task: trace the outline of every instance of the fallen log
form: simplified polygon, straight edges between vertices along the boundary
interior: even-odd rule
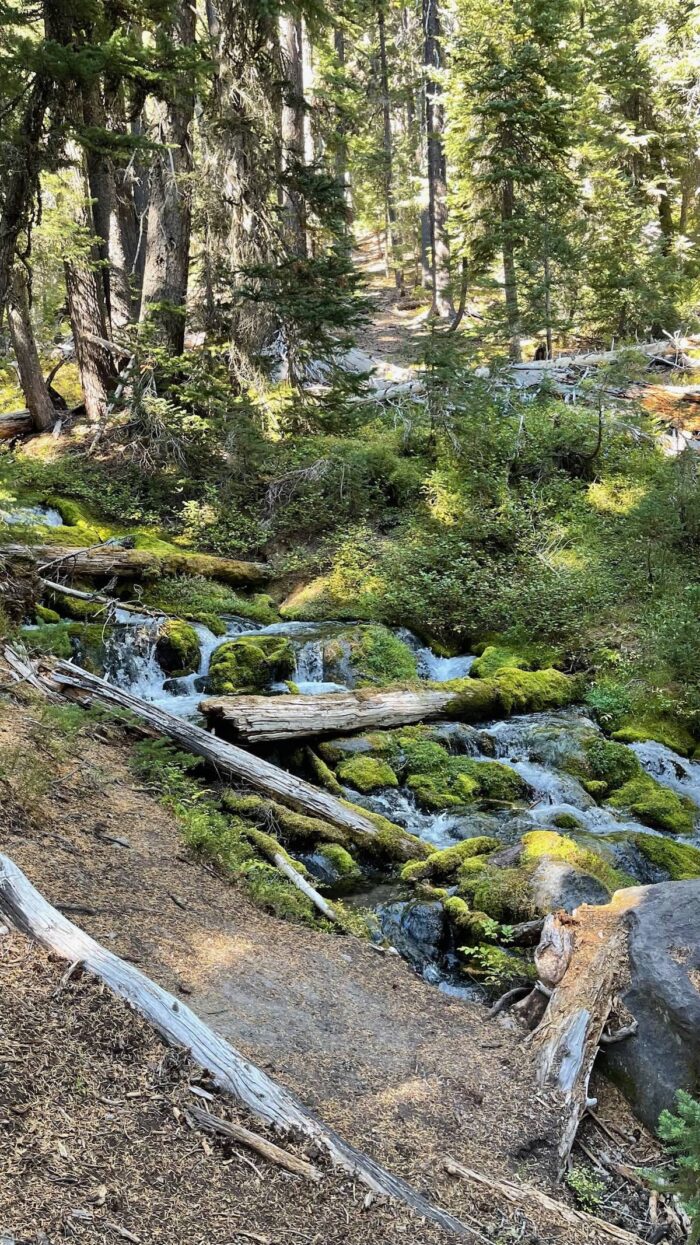
[[[90,548],[11,544],[0,547],[0,559],[15,560],[36,565],[42,571],[61,564],[62,573],[68,573],[83,577],[112,578],[147,581],[166,575],[202,576],[218,579],[232,585],[259,585],[269,580],[271,573],[266,564],[221,558],[212,555],[175,553],[160,554],[145,550],[125,548],[115,543],[107,542]]]
[[[27,410],[22,410],[0,415],[0,440],[8,440],[17,436],[26,435],[33,431],[33,424],[31,416]]]
[[[399,1177],[392,1174],[349,1143],[307,1109],[298,1098],[266,1075],[211,1029],[183,1003],[155,983],[133,965],[118,958],[52,907],[11,860],[0,854],[0,914],[20,932],[32,938],[73,965],[77,963],[103,981],[117,996],[125,1000],[172,1045],[185,1048],[199,1066],[207,1070],[216,1085],[260,1119],[282,1133],[307,1138],[328,1155],[332,1163],[355,1175],[374,1192],[400,1200],[429,1221],[462,1238],[477,1235],[466,1224],[431,1203]]]
[[[286,740],[352,733],[379,728],[388,728],[441,716],[455,699],[455,693],[428,689],[416,691],[392,690],[365,692],[329,693],[317,696],[287,695],[282,697],[248,696],[205,697],[199,708],[213,728],[224,726],[232,737],[247,743]]]
[[[569,1206],[553,1198],[531,1185],[499,1180],[468,1168],[450,1157],[444,1160],[445,1168],[448,1173],[478,1187],[485,1188],[496,1197],[500,1198],[517,1207],[524,1213],[543,1210],[574,1229],[586,1228],[594,1230],[610,1240],[626,1245],[644,1245],[641,1237],[596,1216]]]
[[[612,1011],[617,1009],[618,999],[627,971],[627,907],[634,902],[634,891],[619,891],[608,906],[581,905],[570,917],[565,914],[548,917],[543,933],[543,953],[535,955],[538,965],[555,987],[540,1023],[527,1040],[535,1052],[538,1084],[560,1092],[564,1104],[563,1122],[558,1152],[560,1177],[565,1173],[580,1121],[589,1105],[588,1086],[604,1030]]]
[[[255,839],[256,844],[281,873],[311,902],[324,917],[332,922],[338,922],[338,916],[334,909],[294,866],[289,859],[277,846],[270,836],[258,834]]]
[[[42,680],[50,689],[53,684],[77,689],[104,703],[121,707],[136,715],[152,729],[171,738],[185,749],[205,759],[223,775],[244,781],[250,787],[296,810],[325,821],[365,840],[381,841],[382,832],[373,821],[360,810],[265,760],[227,743],[192,723],[171,714],[159,707],[111,685],[104,680],[68,662],[59,662],[52,668],[49,680]],[[398,827],[393,827],[391,850],[407,859],[428,855],[428,845]]]

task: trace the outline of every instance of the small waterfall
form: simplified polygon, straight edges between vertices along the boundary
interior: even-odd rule
[[[372,811],[403,827],[418,837],[438,848],[450,846],[459,840],[472,836],[470,832],[470,820],[468,814],[447,810],[436,812],[425,812],[419,809],[411,792],[406,789],[389,788],[365,796],[350,788],[345,788],[345,795],[347,799]]]
[[[436,682],[443,682],[467,676],[473,663],[476,659],[474,655],[468,655],[452,657],[442,657],[437,655],[428,647],[422,644],[416,635],[407,628],[397,628],[395,634],[415,653],[417,664],[417,670],[419,677]]]
[[[636,755],[643,768],[648,774],[675,791],[680,795],[688,797],[700,808],[700,763],[688,760],[658,742],[649,741],[630,745],[631,749]]]
[[[63,526],[63,519],[59,511],[53,507],[39,506],[20,507],[10,510],[0,507],[0,523],[10,525],[20,525],[29,526],[40,524],[53,528]]]

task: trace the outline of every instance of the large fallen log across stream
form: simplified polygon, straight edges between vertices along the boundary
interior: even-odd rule
[[[388,689],[376,692],[335,692],[316,696],[292,695],[277,697],[251,695],[207,697],[200,704],[200,709],[212,727],[223,726],[235,738],[247,743],[287,740],[351,733],[415,723],[444,715],[456,698],[454,691]],[[474,680],[475,689],[480,685]]]
[[[59,662],[50,670],[50,676],[42,681],[49,691],[56,687],[76,689],[103,703],[128,710],[157,732],[169,737],[182,747],[209,762],[220,774],[237,779],[260,793],[294,809],[327,822],[344,830],[361,840],[381,841],[383,831],[360,810],[265,760],[221,740],[201,728],[123,690],[69,662]],[[429,854],[429,846],[397,826],[392,828],[392,852],[410,859]],[[13,671],[18,679],[25,663],[10,649]]]
[[[307,1138],[327,1154],[333,1164],[355,1175],[373,1191],[402,1201],[419,1215],[458,1237],[484,1239],[480,1234],[449,1213],[433,1205],[406,1182],[385,1169],[349,1143],[307,1109],[297,1097],[279,1085],[212,1030],[191,1009],[148,978],[133,965],[119,959],[51,906],[10,858],[0,855],[0,914],[19,931],[37,941],[72,964],[81,964],[147,1020],[169,1044],[186,1049],[198,1065],[208,1071],[219,1088],[232,1096],[259,1119],[284,1134]]]
[[[0,546],[0,559],[30,563],[42,571],[49,570],[51,579],[56,578],[56,573],[102,578],[116,577],[122,579],[150,581],[165,575],[195,575],[215,578],[232,585],[257,585],[267,582],[271,576],[269,568],[263,563],[242,561],[201,554],[155,553],[147,550],[127,548],[115,542],[108,541],[103,544],[90,547],[63,547],[51,545],[37,545],[11,544]]]

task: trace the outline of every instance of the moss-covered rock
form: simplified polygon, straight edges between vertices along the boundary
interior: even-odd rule
[[[156,645],[156,658],[161,668],[172,677],[178,677],[196,672],[199,668],[201,657],[199,637],[194,629],[189,623],[180,620],[172,619],[162,625],[159,630]]]
[[[647,860],[666,874],[669,881],[682,881],[700,878],[700,849],[688,844],[681,844],[665,838],[644,834],[631,836],[631,841]]]
[[[272,634],[268,635],[243,635],[221,645],[212,655],[209,673],[209,690],[214,694],[256,693],[263,690],[274,680],[283,678],[293,673],[295,666],[294,650],[286,636]]]
[[[680,723],[672,720],[658,717],[629,721],[613,732],[612,739],[625,744],[652,741],[656,741],[686,757],[692,756],[695,746],[695,741],[690,731]]]
[[[350,853],[342,845],[326,843],[318,847],[318,854],[326,861],[333,870],[338,880],[348,884],[362,877],[361,869]]]
[[[486,856],[499,848],[499,840],[485,836],[480,836],[476,838],[467,839],[447,848],[432,852],[425,860],[409,862],[402,871],[401,879],[412,883],[428,880],[432,882],[451,882],[456,879],[465,861],[478,857]]]
[[[337,773],[342,782],[348,783],[362,793],[366,793],[383,788],[399,786],[398,780],[394,771],[386,761],[374,757],[362,755],[356,755],[345,760],[339,765]]]
[[[663,786],[650,776],[640,771],[612,793],[607,803],[616,808],[627,812],[646,825],[675,834],[688,835],[693,834],[698,811],[690,800]]]
[[[477,798],[496,802],[512,802],[523,797],[527,790],[526,784],[512,768],[495,761],[477,761],[469,757],[453,754],[426,735],[397,733],[394,738],[394,748],[392,759],[422,807],[432,810],[439,810],[468,803]]]
[[[313,776],[318,783],[333,794],[340,797],[343,793],[343,788],[330,767],[326,763],[313,748],[307,748],[305,755]]]
[[[35,613],[39,623],[50,624],[61,623],[61,615],[55,610],[39,604],[35,606]]]
[[[324,645],[324,666],[328,677],[339,682],[353,684],[358,687],[371,686],[385,686],[392,683],[412,681],[417,678],[416,656],[409,646],[385,626],[369,624],[352,628],[336,636]]]
[[[533,665],[527,657],[509,648],[493,645],[484,647],[483,653],[473,662],[470,672],[471,676],[477,678],[490,678],[496,673],[506,668],[525,669],[532,669]]]
[[[463,721],[472,722],[519,713],[530,713],[563,707],[576,701],[580,694],[579,680],[552,668],[533,671],[505,667],[489,678],[467,678],[436,686],[454,693],[454,698],[447,708],[448,715]]]
[[[89,621],[107,617],[105,605],[99,601],[85,600],[52,590],[50,598],[56,610],[64,617],[79,621]]]

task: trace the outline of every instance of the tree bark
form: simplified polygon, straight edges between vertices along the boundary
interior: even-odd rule
[[[187,1050],[198,1065],[206,1069],[217,1086],[250,1111],[257,1118],[283,1133],[306,1137],[326,1153],[333,1164],[356,1175],[371,1191],[398,1199],[425,1218],[457,1236],[471,1238],[474,1231],[452,1215],[434,1206],[413,1188],[347,1142],[315,1116],[296,1096],[275,1082],[211,1029],[188,1007],[144,975],[139,969],[113,955],[49,904],[10,859],[0,855],[0,912],[14,927],[73,964],[79,963],[137,1011],[169,1044]]]
[[[200,709],[212,727],[219,727],[236,739],[249,744],[271,741],[292,740],[352,733],[373,729],[386,729],[446,715],[456,701],[455,692],[432,690],[409,691],[389,689],[372,693],[362,692],[332,693],[318,696],[288,695],[282,697],[244,696],[208,697],[201,702]],[[478,691],[478,681],[474,680],[474,684]]]
[[[23,266],[16,265],[14,272],[8,305],[8,318],[13,348],[17,362],[23,392],[35,431],[42,432],[52,427],[56,419],[56,415],[43,374],[32,327],[29,302],[27,274]]]
[[[78,689],[103,702],[128,709],[154,730],[168,736],[190,752],[201,757],[215,767],[220,774],[240,780],[255,790],[296,810],[323,820],[365,841],[381,841],[381,831],[363,812],[265,760],[221,740],[204,730],[112,685],[68,662],[59,662],[51,671],[50,679],[60,685]],[[427,845],[407,832],[395,827],[395,846],[397,856],[402,849],[407,860],[427,855]]]
[[[441,84],[438,76],[442,66],[441,26],[437,0],[423,0],[424,64],[426,75],[426,110],[430,238],[431,252],[431,283],[433,298],[433,312],[441,318],[449,319],[454,311],[450,288],[450,248],[447,227],[447,177],[444,144],[445,114]]]
[[[26,435],[33,430],[33,421],[29,411],[18,411],[0,415],[0,440],[9,440],[17,436]]]
[[[386,39],[385,8],[385,0],[379,0],[377,15],[379,50],[379,66],[381,101],[382,105],[384,186],[387,246],[387,255],[389,263],[393,265],[397,290],[403,291],[405,282],[402,261],[402,242],[399,229],[394,182],[393,138],[391,120],[391,106]]]
[[[346,220],[347,226],[351,224],[352,199],[350,177],[348,163],[347,118],[344,111],[340,111],[337,121],[335,165],[335,173],[336,181],[342,193],[347,215]],[[335,59],[337,68],[344,80],[346,61],[345,32],[341,26],[335,26],[333,35]]]
[[[93,548],[73,548],[53,546],[30,546],[17,544],[0,546],[0,557],[25,561],[38,565],[41,570],[52,568],[52,578],[61,566],[61,575],[74,574],[82,577],[135,579],[151,581],[165,575],[188,575],[212,577],[232,585],[259,585],[269,580],[271,574],[265,564],[220,558],[212,555],[197,555],[173,554],[162,556],[143,550],[126,548],[107,542]]]
[[[512,178],[505,178],[501,191],[502,252],[504,272],[504,286],[507,320],[510,338],[510,347],[509,351],[511,360],[518,363],[522,361],[518,288],[515,257],[514,220],[515,203],[514,198],[514,187]]]
[[[159,341],[174,355],[181,355],[184,347],[191,225],[193,154],[190,130],[193,121],[195,97],[193,84],[188,73],[178,75],[178,83],[170,88],[168,98],[155,102],[152,131],[161,148],[153,154],[149,179],[149,201],[141,312],[141,319],[152,321]],[[195,43],[196,7],[187,0],[177,0],[173,19],[168,32],[169,39],[175,48],[188,49]]]
[[[283,73],[285,81],[281,125],[282,155],[282,171],[292,183],[305,163],[305,125],[303,47],[303,28],[301,16],[282,15],[279,20],[279,34]],[[306,216],[304,196],[294,184],[287,184],[283,187],[282,200],[288,244],[295,255],[305,257],[307,253]]]
[[[37,76],[31,88],[19,134],[12,150],[13,166],[6,175],[6,185],[0,223],[0,323],[6,303],[11,281],[18,237],[23,229],[27,226],[37,187],[42,158],[41,138],[51,93],[51,85],[41,76]]]
[[[85,254],[79,255],[69,254],[64,261],[68,307],[87,416],[90,421],[97,424],[101,423],[107,418],[110,393],[116,382],[116,371],[112,352],[105,343],[109,340],[102,278],[99,269],[99,258],[91,244],[95,231],[83,154],[72,141],[69,145],[69,156],[72,162],[70,174],[76,200],[76,214],[85,238]]]

